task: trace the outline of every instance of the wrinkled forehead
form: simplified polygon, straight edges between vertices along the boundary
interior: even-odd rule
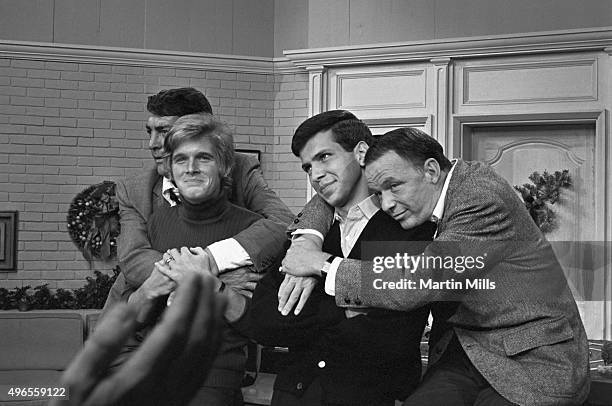
[[[379,189],[387,183],[418,176],[420,176],[418,169],[408,160],[403,158],[393,151],[388,151],[373,161],[367,163],[365,167],[365,175],[367,179],[369,187],[373,189]]]

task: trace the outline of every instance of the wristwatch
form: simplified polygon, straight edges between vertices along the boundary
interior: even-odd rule
[[[329,271],[331,265],[335,258],[337,258],[336,256],[332,255],[330,255],[326,260],[322,267],[321,272],[327,274]]]

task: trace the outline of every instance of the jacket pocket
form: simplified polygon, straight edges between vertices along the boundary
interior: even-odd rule
[[[574,337],[572,329],[569,322],[565,316],[560,316],[556,318],[543,320],[531,323],[529,325],[520,327],[504,334],[503,339],[504,350],[508,356],[514,356],[523,352],[531,350],[538,347],[560,343],[571,339]]]

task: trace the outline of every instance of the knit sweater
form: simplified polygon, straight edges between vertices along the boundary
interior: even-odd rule
[[[186,201],[179,205],[173,207],[167,206],[161,207],[155,211],[149,220],[148,227],[148,234],[152,249],[163,252],[171,248],[192,247],[205,247],[214,242],[232,237],[262,217],[257,214],[229,203],[226,199],[218,199],[211,202],[198,205],[193,205]],[[247,339],[242,335],[231,325],[227,323],[222,332],[222,341],[219,353],[205,382],[205,386],[233,388],[239,388],[243,375],[246,361],[245,346]]]

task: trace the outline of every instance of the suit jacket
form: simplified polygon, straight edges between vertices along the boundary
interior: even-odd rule
[[[284,278],[284,274],[270,271],[258,285],[254,293],[251,308],[252,337],[263,344],[273,346],[287,346],[291,348],[285,367],[280,371],[275,382],[275,389],[301,396],[315,378],[319,377],[323,391],[324,401],[332,404],[363,405],[393,404],[394,399],[403,399],[416,387],[421,375],[420,341],[430,308],[426,305],[410,312],[401,312],[369,308],[368,313],[346,319],[344,308],[337,307],[333,297],[324,294],[324,282],[318,283],[300,314],[283,316],[278,311],[278,289]],[[368,254],[361,243],[384,241],[431,241],[435,227],[429,223],[405,231],[391,218],[380,210],[370,220],[361,234],[349,256],[351,258],[366,258]],[[327,235],[324,244],[324,251],[342,257],[340,245],[340,231],[337,222]],[[423,245],[418,245],[409,252],[418,253]]]
[[[510,401],[522,405],[567,405],[580,404],[585,400],[589,390],[587,338],[575,302],[564,278],[561,267],[548,243],[529,215],[522,202],[509,184],[484,163],[458,161],[455,165],[446,197],[443,217],[439,220],[437,238],[425,249],[425,255],[464,255],[487,254],[484,268],[459,274],[453,270],[427,269],[419,268],[413,273],[403,269],[387,270],[389,279],[410,278],[465,281],[469,278],[488,279],[496,284],[496,289],[475,289],[458,292],[429,289],[402,291],[368,289],[368,278],[363,276],[360,262],[344,260],[336,276],[336,300],[339,305],[360,300],[364,305],[402,310],[408,310],[436,300],[460,299],[455,312],[447,321],[450,327],[430,352],[430,365],[435,365],[455,333],[469,359],[495,390]],[[330,210],[324,216],[321,202],[315,202],[304,210],[294,228],[315,228],[322,232],[329,220]]]
[[[117,184],[116,195],[120,207],[121,231],[118,241],[118,258],[122,271],[110,292],[106,307],[120,299],[132,288],[137,288],[148,278],[155,262],[162,258],[162,253],[152,249],[147,234],[147,221],[156,208],[168,204],[162,196],[162,178],[154,168]],[[262,215],[265,217],[234,237],[246,251],[253,262],[256,271],[266,270],[283,251],[283,245],[285,241],[285,228],[293,216],[289,209],[267,185],[263,177],[259,163],[255,158],[236,153],[232,177],[233,181],[230,199],[232,203]]]

